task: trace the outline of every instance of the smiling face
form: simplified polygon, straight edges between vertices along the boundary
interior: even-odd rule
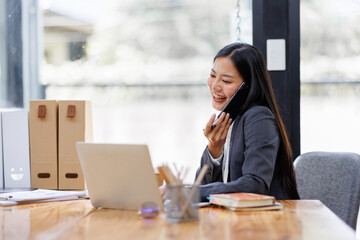
[[[19,168],[17,172],[15,168],[11,168],[11,175],[10,173],[11,178],[15,181],[19,181],[24,177],[23,168]]]
[[[210,92],[212,96],[212,105],[214,109],[219,111],[222,110],[244,80],[235,67],[232,61],[229,57],[218,57],[214,62],[210,75],[207,81],[207,84],[209,88]]]

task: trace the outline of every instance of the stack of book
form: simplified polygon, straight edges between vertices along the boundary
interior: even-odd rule
[[[258,194],[248,193],[226,193],[224,194],[213,194],[209,196],[209,200],[211,204],[219,205],[233,211],[251,211],[272,210],[281,210],[284,206],[280,203],[276,202],[274,197],[272,196]]]

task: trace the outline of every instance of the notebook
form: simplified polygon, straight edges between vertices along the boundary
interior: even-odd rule
[[[250,193],[245,193],[239,192],[241,193],[231,193],[215,194],[211,194],[209,197],[210,203],[231,208],[237,208],[254,207],[267,206],[274,205],[275,203],[275,198],[272,196]]]
[[[97,208],[110,208],[130,210],[138,210],[144,202],[154,202],[162,209],[162,202],[151,160],[147,145],[121,144],[109,144],[93,143],[77,142],[76,147],[87,188],[89,197],[92,205]]]

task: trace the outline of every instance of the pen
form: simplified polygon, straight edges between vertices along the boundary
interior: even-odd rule
[[[5,197],[0,197],[0,200],[8,200],[14,197],[10,195]]]
[[[216,124],[213,124],[211,127],[211,129],[214,129],[216,126]],[[202,130],[205,131],[205,129]]]

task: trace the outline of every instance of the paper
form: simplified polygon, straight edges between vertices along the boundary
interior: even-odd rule
[[[0,196],[0,205],[10,205],[22,203],[26,203],[44,201],[67,200],[72,199],[76,199],[80,197],[86,197],[86,192],[84,191],[59,191],[55,190],[37,189],[38,190],[28,191],[13,192],[5,193],[1,193]]]

